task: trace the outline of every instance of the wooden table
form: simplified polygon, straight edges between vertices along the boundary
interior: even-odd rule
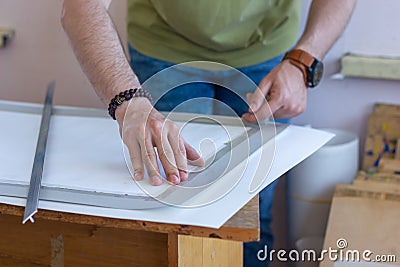
[[[255,197],[226,223],[219,229],[214,229],[202,227],[117,219],[52,211],[40,210],[35,216],[35,223],[22,225],[23,207],[0,204],[0,266],[147,266],[188,266],[192,267],[201,266],[242,266],[242,242],[259,240],[258,197]]]

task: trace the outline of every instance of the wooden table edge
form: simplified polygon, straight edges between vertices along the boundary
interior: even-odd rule
[[[250,201],[219,229],[197,226],[162,223],[146,221],[125,219],[121,219],[80,214],[40,209],[35,216],[36,223],[40,223],[41,220],[50,220],[71,223],[91,225],[99,227],[103,227],[133,230],[147,231],[170,234],[175,233],[181,235],[189,235],[201,237],[216,238],[244,242],[255,241],[259,240],[259,236],[260,232],[259,227],[258,195]],[[17,216],[21,216],[21,224],[24,211],[24,207],[17,206],[8,204],[0,203],[0,214]]]

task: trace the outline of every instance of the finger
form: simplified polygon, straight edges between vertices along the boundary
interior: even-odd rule
[[[271,95],[270,99],[266,102],[265,109],[267,109],[263,111],[268,114],[268,117],[272,116],[272,114],[274,114],[284,106],[284,104],[281,99],[278,95]]]
[[[155,135],[154,141],[155,141],[159,157],[167,178],[167,180],[173,184],[179,184],[180,182],[179,173],[175,159],[174,151],[175,147],[173,149],[168,139],[168,133],[170,130],[166,124],[159,121],[153,121],[151,125]],[[179,143],[176,143],[178,151],[179,149]]]
[[[277,119],[292,118],[299,115],[304,112],[305,108],[305,103],[304,105],[284,106],[286,107],[282,108],[276,112],[275,111],[274,117]]]
[[[151,184],[154,185],[161,185],[162,183],[162,179],[159,170],[158,166],[157,157],[151,139],[151,133],[147,133],[149,134],[145,137],[144,142],[141,146],[142,158],[150,179]]]
[[[179,178],[183,181],[187,180],[188,176],[187,167],[186,152],[183,140],[179,133],[175,134],[169,135],[169,140],[173,149],[177,167],[179,172]]]
[[[254,92],[250,97],[248,101],[249,108],[249,112],[255,113],[262,105],[265,100],[265,95],[261,89],[257,88]]]
[[[271,80],[269,75],[267,75],[261,82],[252,95],[248,101],[249,108],[250,108],[249,112],[255,112],[260,108],[263,106],[265,99],[266,96],[270,90],[270,89],[272,85],[272,80]]]
[[[161,144],[158,144],[157,147],[158,154],[162,165],[166,174],[167,179],[170,183],[175,184],[179,184],[180,182],[179,172],[175,162],[174,153],[172,148],[169,143],[165,143]]]
[[[264,120],[270,117],[283,106],[283,105],[279,99],[279,97],[275,96],[277,97],[271,97],[271,98],[268,102],[264,100],[264,105],[261,106],[256,112],[243,114],[243,119],[249,122],[253,123]]]
[[[280,109],[282,110],[278,110],[274,115],[275,120],[276,119],[280,119],[291,118],[297,115],[285,109]]]
[[[251,93],[247,93],[246,96],[246,102],[248,103],[249,107],[248,112],[251,113],[252,113],[252,108],[251,110],[250,104],[252,97],[253,94]]]
[[[269,109],[267,104],[265,104],[255,112],[253,113],[249,113],[243,114],[242,118],[246,121],[252,123],[258,122],[266,119],[270,117],[272,114]]]
[[[139,143],[135,140],[134,141],[130,143],[127,145],[129,150],[130,156],[130,160],[131,160],[134,172],[134,179],[138,181],[143,179],[144,174],[142,157],[141,155],[141,151]]]
[[[252,92],[251,94],[250,92],[246,94],[246,101],[249,102],[250,102],[252,96]]]
[[[200,155],[192,146],[185,142],[184,141],[184,145],[189,163],[193,165],[203,167],[205,164],[204,160]]]

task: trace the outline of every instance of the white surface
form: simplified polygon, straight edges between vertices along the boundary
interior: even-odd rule
[[[249,185],[252,178],[249,173],[253,174],[257,162],[250,160],[243,179],[223,198],[212,204],[197,208],[181,208],[169,207],[147,210],[123,210],[54,202],[40,201],[39,208],[53,210],[117,218],[195,225],[217,228],[221,226],[264,187],[314,152],[332,137],[330,133],[302,127],[290,126],[277,137],[275,160],[267,178],[259,189],[253,193],[249,193]],[[90,118],[90,122],[77,125],[77,120],[72,121],[68,117],[61,126],[58,144],[49,143],[49,164],[56,165],[61,169],[56,171],[55,166],[45,167],[45,177],[43,181],[50,185],[53,179],[69,183],[72,178],[70,174],[75,170],[73,164],[81,164],[85,174],[84,178],[91,180],[93,187],[112,188],[116,190],[130,190],[136,184],[131,179],[124,164],[121,147],[121,143],[117,137],[113,140],[107,140],[107,144],[103,144],[105,136],[102,135],[109,131],[118,132],[110,119],[96,119]],[[21,141],[9,132],[1,132],[0,141],[0,148],[6,147],[6,150],[0,149],[0,157],[2,161],[0,171],[6,170],[8,177],[29,179],[31,165],[19,165],[32,162],[36,142],[31,140],[33,136],[37,135],[39,120],[34,118],[31,123],[13,124],[19,131],[17,136],[25,134],[27,138]],[[101,166],[93,166],[88,163],[74,161],[82,158],[85,153],[87,157],[99,157],[103,160]],[[8,197],[0,197],[0,202],[23,206],[25,205],[25,199]],[[100,142],[95,151],[85,151],[84,144],[94,141]],[[71,150],[77,155],[73,159],[64,157],[63,149]],[[100,128],[98,136],[84,135],[93,130],[94,125]],[[66,135],[77,130],[83,132],[82,136]],[[9,119],[11,114],[3,114],[0,123]],[[58,146],[59,151],[52,151],[51,146]],[[82,186],[81,181],[76,179],[76,186]],[[58,119],[55,119],[51,127],[58,123]],[[274,148],[266,146],[262,149],[270,150]],[[188,142],[195,142],[191,139],[188,135]],[[1,172],[1,177],[5,178],[5,174]],[[16,172],[10,174],[9,169]],[[17,120],[17,114],[13,119]]]
[[[314,154],[288,172],[287,178],[289,194],[295,195],[304,198],[315,200],[321,200],[330,201],[334,192],[336,184],[341,183],[351,183],[357,173],[358,167],[358,148],[359,144],[358,137],[349,132],[335,129],[323,129],[336,135],[332,139]]]
[[[79,117],[54,115],[51,119],[42,184],[48,187],[54,187],[119,194],[144,195],[146,194],[134,183],[125,163],[123,148],[123,144],[118,134],[118,128],[115,122],[107,118]],[[14,112],[0,111],[0,121],[4,127],[0,137],[0,159],[1,165],[0,174],[1,180],[8,180],[21,184],[29,184],[35,150],[40,123],[40,115],[36,115]],[[217,150],[222,148],[225,142],[238,136],[246,129],[236,126],[229,126],[221,127],[217,125],[210,125],[195,123],[190,123],[185,126],[182,133],[186,141],[196,148],[200,147],[200,143],[204,138],[212,140]],[[202,152],[205,158],[212,156],[214,146],[202,146]],[[149,183],[146,178],[142,184]],[[165,190],[166,185],[158,188]]]

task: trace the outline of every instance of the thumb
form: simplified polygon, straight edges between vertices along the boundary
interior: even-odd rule
[[[205,164],[204,160],[196,150],[191,146],[188,143],[184,142],[185,149],[186,151],[186,155],[189,162],[190,163],[193,165],[203,167]]]

